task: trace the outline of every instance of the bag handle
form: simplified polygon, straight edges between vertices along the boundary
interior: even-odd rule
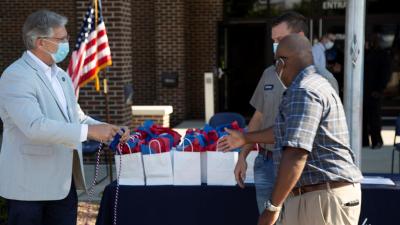
[[[150,141],[148,145],[149,150],[150,154],[152,154],[151,147],[150,147],[152,143],[152,142],[156,142],[157,143],[159,147],[160,153],[162,152],[161,144],[159,140],[155,139],[154,139]]]
[[[137,134],[130,136],[129,139],[135,142],[137,138],[138,139],[139,139],[139,135],[135,135]]]
[[[140,134],[135,134],[131,136],[130,135],[130,139],[137,138],[135,139],[140,139],[141,134],[140,136]]]
[[[131,136],[130,137],[129,139],[133,141],[134,147],[138,146],[140,142],[140,136],[137,134],[135,134]],[[131,148],[129,148],[131,155],[132,153]],[[128,146],[130,147],[129,143]]]
[[[119,143],[117,146],[119,147],[117,147],[119,152],[120,152],[120,155],[122,155],[122,150],[121,146],[125,145],[129,147],[128,148],[131,155],[132,153],[132,152],[131,148],[128,143],[124,142],[126,143],[121,144],[123,143]]]
[[[193,152],[194,152],[194,148],[192,143],[190,139],[186,138],[184,138],[183,145],[183,152],[185,149],[185,141],[188,141],[191,147],[192,151]]]

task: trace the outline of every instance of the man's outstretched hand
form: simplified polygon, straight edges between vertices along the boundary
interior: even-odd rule
[[[104,124],[93,125],[89,125],[88,128],[88,139],[95,140],[101,142],[105,142],[112,141],[117,133],[121,134],[120,143],[125,143],[129,138],[130,132],[129,128],[125,126],[121,127],[125,130],[123,132],[120,127],[113,125],[104,123]]]
[[[243,133],[238,131],[225,128],[225,131],[229,134],[225,136],[219,141],[218,150],[220,151],[227,152],[237,148],[239,148],[245,145],[246,144],[245,137]]]

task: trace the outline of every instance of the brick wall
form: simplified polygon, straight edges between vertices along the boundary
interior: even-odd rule
[[[102,0],[104,22],[105,22],[112,55],[113,65],[104,72],[102,72],[101,78],[107,77],[109,89],[109,106],[111,118],[110,122],[114,124],[132,126],[131,115],[131,105],[125,104],[124,85],[132,85],[132,51],[131,47],[132,43],[132,10],[130,1],[118,0]],[[104,121],[106,120],[105,97],[101,92],[96,92],[94,88],[94,82],[81,89],[79,101],[84,111],[90,115],[100,116]],[[87,9],[88,5],[88,0],[77,0],[76,5],[77,13],[76,17],[79,22],[78,28]]]
[[[134,95],[134,105],[154,105],[156,100],[156,94],[154,86],[156,79],[155,54],[156,53],[155,46],[155,34],[154,1],[150,0],[136,0],[132,2],[132,49],[133,61],[132,65],[133,69],[133,86],[135,94]]]
[[[212,71],[215,66],[217,21],[222,20],[223,0],[103,0],[103,14],[109,38],[113,61],[113,66],[104,74],[109,78],[111,123],[131,125],[131,106],[125,104],[123,85],[133,84],[134,92],[133,105],[170,105],[174,106],[174,112],[171,116],[171,126],[185,119],[204,118],[204,97],[203,76],[204,72]],[[71,36],[71,47],[75,40],[76,34],[80,27],[89,0],[0,0],[0,42],[0,72],[4,70],[6,66],[19,57],[24,49],[21,36],[21,28],[26,17],[32,12],[41,8],[46,8],[61,13],[69,18],[68,30]],[[95,92],[93,82],[81,90],[80,101],[83,110],[88,114],[98,116],[105,120],[105,99],[102,93]],[[178,74],[179,83],[177,88],[166,88],[161,85],[161,76],[162,72]],[[61,66],[66,69],[69,58]]]
[[[21,56],[25,49],[22,38],[22,27],[25,20],[28,15],[40,9],[47,9],[52,10],[67,17],[69,21],[67,25],[67,30],[71,37],[71,40],[75,40],[76,32],[75,0],[52,1],[46,0],[37,0],[33,1],[29,0],[0,0],[0,39],[1,43],[0,48],[0,75],[4,70],[4,69]],[[69,59],[66,59],[60,66],[65,69],[67,67]]]
[[[151,120],[155,122],[153,123],[164,127],[170,127],[169,120],[170,122],[170,115],[150,115],[152,116],[146,115],[137,115],[133,117],[133,126],[135,127],[142,126],[146,120]]]
[[[186,71],[185,32],[185,0],[155,0],[155,33],[156,77],[156,104],[163,105],[172,105],[174,109],[174,112],[171,116],[171,124],[173,125],[186,118],[186,104],[185,93],[186,87],[185,83]],[[171,88],[169,87],[163,87],[161,83],[161,75],[164,73],[173,73],[178,75],[178,87]]]
[[[67,29],[72,39],[75,39],[76,35],[75,24],[76,24],[75,17],[75,0],[65,0],[60,2],[43,0],[30,1],[26,0],[0,0],[0,43],[1,41],[0,50],[0,76],[7,67],[21,56],[25,50],[22,38],[22,27],[27,16],[37,10],[42,9],[49,9],[57,12],[67,17],[69,21],[67,25]],[[59,65],[63,68],[67,68],[69,58]],[[3,132],[3,123],[0,119],[0,132]]]
[[[222,21],[223,17],[223,0],[188,0],[189,4],[187,8],[187,21],[188,25],[187,40],[187,59],[188,66],[186,79],[187,89],[187,96],[186,100],[187,104],[187,113],[189,118],[204,119],[204,72],[213,72],[216,66],[217,42],[217,29],[218,21]]]

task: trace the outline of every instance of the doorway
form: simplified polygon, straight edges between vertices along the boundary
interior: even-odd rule
[[[384,82],[385,87],[383,93],[381,111],[383,125],[393,125],[395,119],[400,113],[400,87],[399,83],[400,77],[400,41],[399,37],[400,33],[400,16],[393,14],[394,15],[388,14],[384,15],[367,15],[365,27],[365,39],[367,43],[373,34],[379,34],[379,47],[388,57],[390,62],[388,62],[375,74],[376,78],[372,85],[376,86],[380,82]],[[341,95],[343,98],[344,76],[343,72],[344,68],[344,51],[345,29],[345,18],[342,16],[332,16],[317,20],[322,24],[313,27],[323,28],[321,32],[317,29],[314,30],[314,34],[318,33],[323,34],[329,32],[336,35],[336,40],[334,48],[326,52],[327,64],[331,66],[330,71],[333,73],[339,84]],[[341,64],[341,71],[338,72],[332,71],[332,65],[336,63]],[[367,73],[364,70],[364,84],[371,78],[365,77]],[[368,55],[366,51],[364,63],[368,63]],[[364,92],[364,96],[369,94]],[[388,75],[383,74],[387,71]],[[370,69],[370,66],[364,68]],[[373,63],[378,63],[374,61]]]
[[[266,46],[269,41],[269,37],[265,21],[261,22],[234,22],[227,24],[221,24],[219,27],[218,53],[219,67],[223,69],[223,75],[219,77],[218,84],[218,111],[222,112],[227,111],[241,113],[248,121],[254,112],[254,108],[249,103],[254,91],[263,72],[267,65],[267,52],[272,50]]]

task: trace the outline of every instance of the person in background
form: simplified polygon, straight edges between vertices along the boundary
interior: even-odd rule
[[[376,32],[367,37],[365,47],[364,70],[364,87],[363,110],[363,146],[369,146],[373,149],[378,149],[382,147],[383,143],[381,132],[382,125],[381,118],[382,114],[381,112],[383,93],[391,77],[391,61],[390,54],[385,50],[380,47],[381,35]]]
[[[68,74],[56,65],[65,59],[69,52],[68,35],[66,28],[67,18],[51,11],[45,10],[39,10],[28,16],[23,26],[22,33],[26,50],[21,57],[13,63],[5,70],[0,79],[0,116],[4,124],[3,140],[0,155],[0,195],[8,200],[8,225],[76,225],[77,219],[77,206],[78,202],[76,189],[86,190],[83,168],[81,142],[91,139],[104,142],[111,141],[118,131],[122,136],[120,142],[125,142],[129,137],[129,129],[125,126],[125,133],[120,132],[120,127],[113,125],[99,122],[84,114],[78,104],[74,92],[72,82]]]
[[[328,33],[321,37],[320,42],[316,43],[312,48],[312,52],[313,56],[314,64],[315,65],[322,68],[326,68],[327,65],[326,60],[327,62],[326,58],[325,51],[331,49],[334,45],[335,39],[335,35],[330,33]]]
[[[249,123],[248,127],[249,131],[255,131],[267,128],[274,125],[282,95],[286,87],[279,78],[274,65],[272,65],[265,69],[249,103],[256,109]],[[271,195],[274,182],[274,170],[272,156],[273,144],[265,144],[261,149],[255,161],[254,170],[254,175],[257,201],[259,212],[262,213],[265,209],[264,204]],[[273,48],[275,52],[281,40],[288,35],[294,33],[304,36],[308,34],[308,27],[306,18],[300,14],[292,11],[289,11],[275,18],[272,22],[272,31]],[[245,145],[242,149],[239,155],[239,159],[235,169],[235,177],[240,187],[244,188],[244,181],[247,168],[246,158],[254,145]],[[337,82],[331,73],[324,68],[316,68],[322,76],[327,79],[335,90],[338,91],[338,86]]]
[[[343,49],[344,51],[344,45],[336,41],[334,47],[329,50],[326,51],[327,69],[333,74],[336,79],[338,83],[339,89],[339,95],[342,101],[343,101],[344,91],[344,55]]]

